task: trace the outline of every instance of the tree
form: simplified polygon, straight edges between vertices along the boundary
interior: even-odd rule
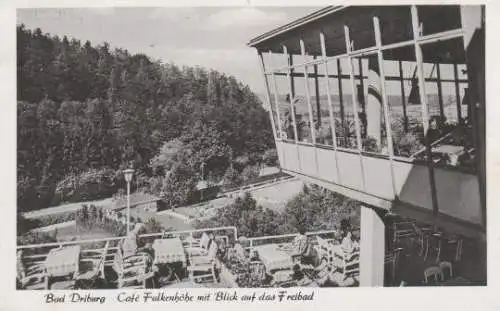
[[[18,59],[18,165],[19,207],[24,210],[43,208],[77,196],[83,179],[91,179],[85,172],[106,170],[117,171],[133,163],[136,172],[151,184],[148,188],[160,192],[170,187],[172,201],[182,205],[190,195],[190,190],[197,180],[201,163],[206,163],[209,182],[216,183],[222,179],[233,159],[241,156],[249,159],[248,165],[258,165],[263,153],[274,146],[268,115],[258,97],[246,86],[232,77],[219,72],[198,67],[179,67],[174,64],[166,64],[142,54],[132,54],[121,48],[111,49],[108,43],[97,46],[74,39],[54,37],[43,33],[41,29],[27,30],[23,24],[17,27]],[[95,179],[102,187],[89,181],[81,196],[83,200],[101,197],[118,188],[107,175]],[[166,144],[180,152],[171,151],[173,158],[169,159],[169,151],[160,151]],[[182,194],[181,187],[188,187]],[[62,187],[67,193],[61,195]]]
[[[303,191],[286,203],[285,208],[282,212],[278,212],[258,206],[256,202],[249,193],[237,198],[234,203],[224,208],[219,209],[215,217],[197,223],[196,227],[200,228],[226,226],[236,226],[239,235],[250,237],[296,233],[300,228],[306,231],[333,230],[340,228],[341,219],[349,219],[354,226],[359,226],[360,220],[360,206],[358,202],[316,186],[304,187]]]

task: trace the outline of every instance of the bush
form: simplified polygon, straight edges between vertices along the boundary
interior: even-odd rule
[[[37,220],[32,219],[28,219],[18,213],[17,216],[17,236],[20,236],[26,233],[35,228],[40,226],[40,220],[36,219]]]
[[[275,149],[270,149],[266,150],[262,157],[262,159],[265,165],[270,166],[278,166],[278,157],[277,150]]]
[[[256,201],[247,192],[243,198],[239,197],[231,205],[218,209],[217,215],[206,220],[199,221],[195,224],[195,228],[202,228],[228,226],[235,226],[240,236],[253,237],[296,233],[300,228],[307,231],[332,230],[339,228],[342,219],[349,219],[354,228],[360,225],[360,204],[355,201],[317,186],[310,187],[304,187],[303,191],[286,203],[284,212],[278,212],[258,206]]]
[[[17,244],[20,245],[36,244],[49,243],[57,242],[57,232],[53,231],[55,232],[50,233],[40,232],[29,232],[17,237]]]
[[[67,176],[57,184],[54,195],[56,199],[62,202],[75,202],[95,200],[110,197],[122,186],[123,178],[119,171],[109,169],[105,169],[95,170],[95,169],[84,172],[77,175],[72,174]]]

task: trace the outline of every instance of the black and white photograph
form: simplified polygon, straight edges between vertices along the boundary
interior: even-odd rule
[[[16,9],[17,85],[17,148],[16,251],[2,256],[16,258],[15,290],[67,291],[124,289],[249,288],[487,286],[487,272],[485,18],[487,11],[484,5],[406,5],[250,6],[23,8]],[[65,292],[54,292],[52,299]]]

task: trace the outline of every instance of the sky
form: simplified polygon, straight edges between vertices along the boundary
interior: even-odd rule
[[[247,46],[247,42],[252,38],[314,11],[320,7],[212,7],[130,8],[112,8],[18,9],[16,22],[25,24],[27,28],[33,29],[39,27],[42,31],[53,35],[73,37],[84,42],[88,40],[95,46],[106,41],[113,47],[125,48],[132,53],[143,53],[155,59],[180,65],[201,66],[214,69],[236,77],[240,81],[250,86],[253,91],[261,94],[265,92],[263,78],[260,72],[256,50]]]

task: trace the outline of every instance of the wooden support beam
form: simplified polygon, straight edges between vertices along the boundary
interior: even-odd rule
[[[279,121],[277,119],[278,125],[275,121],[273,113],[273,110],[271,98],[271,91],[267,78],[268,77],[264,74],[265,70],[262,52],[259,52],[258,55],[261,72],[264,78],[266,93],[265,91],[266,100],[269,106],[269,109],[270,119],[272,123],[272,128],[273,134],[275,141],[280,138],[281,138],[281,127]],[[276,106],[276,111],[279,118],[279,112]],[[276,128],[277,124],[279,129],[277,132]],[[275,102],[276,104],[277,106],[277,102]]]
[[[403,70],[402,61],[398,61],[399,69],[399,74],[401,90],[401,95],[403,111],[403,116],[404,120],[403,121],[404,129],[405,133],[408,133],[408,120],[406,103],[406,99],[404,83]]]
[[[316,142],[315,137],[315,130],[314,119],[311,101],[309,86],[308,78],[307,65],[304,69],[305,76],[304,83],[306,95],[306,101],[308,106],[309,118],[311,135],[311,139],[313,144]],[[304,41],[301,38],[300,40],[301,54],[304,58],[304,62],[306,62],[306,58],[305,45]]]
[[[416,5],[411,6],[413,34],[415,39],[415,53],[417,64],[417,68],[419,91],[420,100],[421,104],[424,134],[424,139],[426,147],[427,161],[431,191],[432,207],[434,215],[437,216],[439,212],[437,194],[434,170],[434,164],[432,160],[432,156],[431,143],[428,136],[429,124],[428,109],[427,102],[424,79],[423,60],[421,47],[419,41],[421,34],[421,28],[419,24],[418,13]]]
[[[457,114],[458,122],[459,124],[463,124],[463,120],[462,116],[461,107],[460,87],[458,76],[458,66],[455,62],[454,66],[453,64],[454,70],[455,90]]]

